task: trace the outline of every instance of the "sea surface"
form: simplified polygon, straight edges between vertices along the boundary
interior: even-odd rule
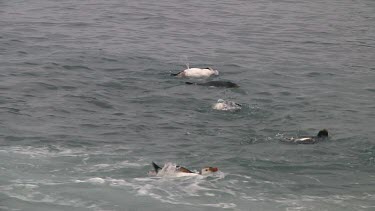
[[[332,211],[375,210],[375,0],[204,0],[79,0],[0,1],[0,211],[7,211],[214,211],[223,210],[246,211],[310,211],[325,210]],[[219,167],[219,172],[208,176],[158,177],[148,175],[153,161],[160,165],[181,165],[195,171],[205,166]],[[220,71],[219,77],[195,80],[173,77],[169,75],[187,67],[211,67]],[[311,145],[288,144],[279,141],[291,136],[314,135],[323,127],[329,131],[330,139]],[[232,89],[188,85],[184,82],[204,82],[210,80],[227,80],[237,83],[241,87]],[[235,112],[215,111],[211,106],[219,99],[232,100],[242,105],[242,110]]]

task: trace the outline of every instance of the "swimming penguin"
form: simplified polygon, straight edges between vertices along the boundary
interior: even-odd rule
[[[242,106],[239,104],[232,101],[227,100],[219,99],[213,106],[212,108],[216,110],[229,111],[234,111],[241,110]]]
[[[239,85],[229,81],[208,81],[210,82],[201,83],[185,82],[186,84],[191,85],[195,84],[196,85],[207,86],[212,87],[216,87],[233,88],[238,88],[239,86]]]
[[[179,173],[195,175],[207,175],[218,171],[218,168],[216,167],[206,167],[202,168],[199,172],[194,172],[184,167],[180,166],[173,166],[174,173]],[[153,162],[152,161],[152,165],[154,169],[155,170],[149,173],[149,174],[157,176],[160,171],[164,170],[164,167],[165,169],[167,165],[166,164],[163,168],[159,166]]]
[[[323,129],[318,132],[317,136],[313,136],[295,137],[286,138],[286,142],[300,144],[314,144],[320,141],[324,140],[328,138],[328,131],[325,129]]]
[[[174,76],[181,77],[200,78],[205,78],[209,77],[213,75],[219,75],[219,73],[218,71],[211,68],[212,67],[208,67],[206,68],[189,68],[182,71],[178,73],[173,73],[170,75]]]

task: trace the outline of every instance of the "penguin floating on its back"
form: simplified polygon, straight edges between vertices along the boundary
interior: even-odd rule
[[[237,102],[227,100],[219,99],[212,107],[213,109],[223,111],[236,111],[241,110],[242,107],[241,104],[235,103]]]
[[[199,172],[194,172],[184,167],[180,166],[176,165],[178,166],[173,166],[174,173],[178,173],[196,175],[207,175],[218,171],[218,168],[216,167],[206,167],[202,168]],[[163,168],[157,165],[156,163],[152,162],[152,165],[154,169],[155,170],[148,173],[151,175],[157,176],[160,171],[164,170],[164,167],[165,169],[167,165],[166,164]]]
[[[218,71],[211,68],[212,67],[202,68],[189,68],[188,66],[188,68],[178,73],[174,73],[170,74],[173,76],[180,77],[199,78],[206,78],[215,75],[219,75],[219,73]]]
[[[310,136],[294,137],[290,137],[283,140],[285,142],[299,144],[314,144],[320,141],[328,139],[328,131],[325,129],[321,130],[320,130],[316,136]]]

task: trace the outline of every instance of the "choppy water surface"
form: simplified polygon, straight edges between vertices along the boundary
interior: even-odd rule
[[[260,0],[256,1],[178,1],[165,0],[157,1],[121,0],[99,1],[62,1],[52,0],[30,1],[0,1],[0,210],[50,211],[55,210],[316,210],[375,210],[374,128],[375,122],[375,2],[371,0],[285,1]],[[219,80],[230,80],[241,85],[237,90],[184,85],[185,80],[173,78],[169,74],[184,69],[186,63],[193,67],[211,66],[220,71]],[[152,177],[147,175],[151,161],[161,164],[170,162],[196,169],[209,165],[218,167],[220,172],[210,176],[180,177]],[[331,140],[313,145],[293,145],[282,143],[278,139],[288,136],[314,134],[321,128],[328,128]],[[217,112],[210,107],[219,99],[227,99],[243,104],[242,110],[237,112]]]

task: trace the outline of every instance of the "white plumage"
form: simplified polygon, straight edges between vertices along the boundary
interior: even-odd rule
[[[189,68],[182,71],[175,75],[178,77],[183,77],[200,78],[205,78],[209,77],[213,75],[219,75],[219,73],[218,71],[208,67],[209,68]]]
[[[213,109],[217,110],[228,111],[234,111],[239,110],[241,109],[241,105],[232,101],[220,99],[213,105]]]

